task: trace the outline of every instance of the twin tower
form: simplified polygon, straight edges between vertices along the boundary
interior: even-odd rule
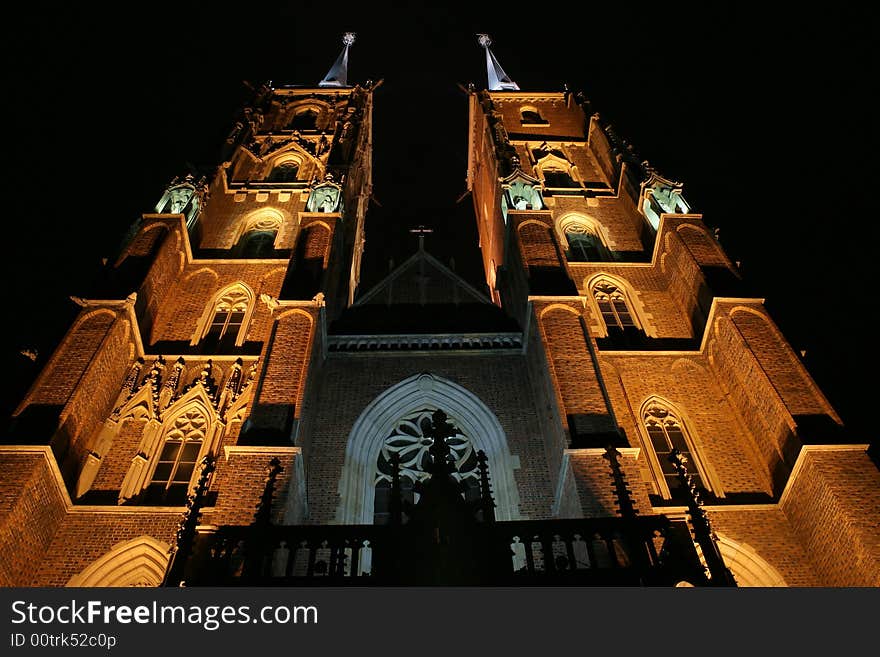
[[[190,582],[227,582],[247,574],[260,583],[382,576],[414,518],[434,518],[436,545],[462,560],[454,530],[444,535],[441,519],[460,515],[469,535],[504,546],[492,556],[505,582],[713,584],[772,586],[880,586],[880,472],[867,454],[867,437],[851,437],[761,303],[745,294],[739,272],[676,183],[638,160],[579,93],[523,91],[502,70],[483,34],[489,88],[468,90],[468,182],[486,283],[464,280],[422,246],[375,287],[361,289],[360,272],[372,179],[372,83],[348,84],[347,63],[354,35],[346,35],[344,49],[325,79],[314,88],[261,86],[228,134],[223,161],[210,178],[173,180],[153,212],[142,215],[95,298],[75,298],[81,312],[17,409],[0,451],[0,582],[4,586],[157,586],[167,582],[171,562],[185,563]],[[455,482],[455,499],[441,505],[429,483],[441,474]],[[198,573],[198,557],[211,553],[213,574]]]

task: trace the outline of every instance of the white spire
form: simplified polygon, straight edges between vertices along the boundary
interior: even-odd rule
[[[520,90],[517,84],[508,77],[491,51],[489,47],[492,42],[489,34],[477,34],[478,42],[486,50],[486,54],[488,78],[488,88],[493,91],[508,90]]]
[[[347,79],[348,55],[349,47],[355,42],[355,32],[347,32],[343,35],[342,40],[344,47],[331,69],[319,84],[320,87],[343,87],[348,86]]]

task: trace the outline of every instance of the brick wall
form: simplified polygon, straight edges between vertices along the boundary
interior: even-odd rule
[[[752,353],[745,347],[741,336],[726,315],[726,310],[730,306],[718,304],[708,345],[709,362],[726,396],[754,437],[766,469],[775,475],[775,492],[780,493],[793,462],[786,461],[785,444],[791,435],[793,424],[792,419]]]
[[[518,133],[538,136],[543,139],[551,140],[555,136],[579,137],[583,134],[584,122],[584,114],[580,106],[573,102],[568,103],[561,93],[555,97],[530,97],[524,100],[504,97],[490,93],[494,110],[500,113],[502,122],[511,137]],[[529,106],[538,110],[542,119],[549,123],[545,125],[529,124],[523,127],[521,111],[522,106]]]
[[[760,366],[792,415],[803,414],[833,414],[833,410],[818,390],[791,348],[766,314],[744,308],[733,310],[730,315],[732,321],[744,339],[746,346],[755,356]]]
[[[553,303],[544,300],[534,302],[544,342],[547,348],[552,374],[556,383],[560,405],[565,415],[579,415],[593,417],[594,430],[608,430],[610,426],[609,409],[601,390],[593,358],[588,345],[581,318],[582,309],[577,302]]]
[[[289,430],[293,418],[300,416],[306,376],[308,369],[317,312],[317,306],[279,311],[269,346],[264,352],[262,369],[251,414],[251,420],[259,428],[282,433]]]
[[[254,522],[255,516],[266,486],[270,461],[278,457],[282,469],[275,478],[271,518],[273,523],[282,524],[290,490],[296,491],[295,470],[295,459],[300,457],[292,448],[273,449],[262,447],[250,448],[245,447],[231,449],[218,456],[210,490],[217,492],[216,505],[204,510],[202,518],[204,524],[226,525],[248,525]]]
[[[100,429],[105,419],[110,413],[128,369],[133,351],[132,326],[120,310],[115,321],[81,377],[62,414],[62,424],[52,441],[53,447],[66,480],[70,482],[77,474],[94,436]]]
[[[355,422],[368,405],[390,387],[409,377],[425,371],[450,380],[476,395],[498,419],[504,432],[510,453],[518,457],[521,465],[513,474],[520,494],[520,513],[531,518],[546,518],[550,516],[553,488],[549,480],[544,444],[526,373],[526,364],[522,355],[434,354],[399,356],[389,354],[373,358],[356,355],[335,355],[325,361],[313,399],[308,402],[314,408],[315,418],[310,438],[311,449],[306,461],[310,522],[316,524],[334,522],[339,504],[339,487],[349,435]]]
[[[281,226],[276,241],[277,249],[292,249],[298,232],[298,214],[304,211],[308,195],[298,191],[265,190],[261,196],[256,192],[226,192],[221,185],[216,185],[212,188],[210,201],[203,211],[200,219],[201,231],[201,242],[192,248],[213,249],[228,249],[234,246],[244,224],[250,220],[263,215],[269,217],[281,216]]]
[[[530,268],[535,267],[561,267],[561,262],[555,239],[549,226],[545,224],[537,222],[533,219],[524,219],[517,227],[517,233],[524,263]]]
[[[811,554],[822,585],[839,587],[852,586],[880,586],[880,472],[863,449],[808,448],[801,451],[802,465],[793,476],[788,493],[783,499],[781,505],[802,545]]]
[[[39,452],[21,452],[14,448],[0,448],[0,553],[3,557],[0,561],[0,586],[28,586],[35,566],[40,563],[46,553],[47,547],[64,517],[65,511],[63,496],[51,472],[46,456]]]
[[[570,466],[578,496],[582,517],[603,517],[619,515],[620,503],[616,491],[609,461],[605,457],[605,449],[580,449],[568,451]],[[653,511],[645,488],[639,485],[640,477],[639,466],[633,453],[627,451],[618,457],[622,472],[631,492],[632,502],[639,514],[647,515]]]
[[[532,305],[530,309],[531,316],[528,322],[527,351],[525,355],[530,392],[535,405],[536,415],[541,435],[545,436],[544,449],[552,491],[556,490],[558,478],[565,475],[560,469],[563,451],[569,447],[569,439],[567,433],[567,423],[562,413],[563,409],[559,406],[555,382],[550,372],[547,349],[541,338],[540,327]]]
[[[712,528],[718,533],[741,544],[745,544],[778,572],[789,587],[821,586],[825,583],[815,569],[813,561],[783,512],[777,506],[764,509],[757,507],[722,509],[715,507],[707,512]]]
[[[32,579],[25,585],[57,587],[63,586],[74,576],[110,551],[114,545],[145,535],[169,544],[173,544],[177,526],[184,510],[180,509],[158,511],[150,509],[116,510],[103,512],[95,510],[79,510],[68,513],[36,566],[32,565],[27,569]]]
[[[109,450],[103,458],[92,487],[93,490],[119,491],[123,480],[131,466],[132,460],[138,453],[146,421],[142,418],[138,419],[129,417],[121,422]]]
[[[640,236],[642,226],[645,222],[644,217],[638,213],[627,197],[618,198],[602,197],[591,199],[574,196],[558,196],[553,198],[553,214],[554,222],[563,216],[572,212],[581,214],[601,225],[605,231],[608,239],[607,245],[610,250],[620,252],[643,252],[643,247]]]
[[[82,311],[56,349],[49,361],[20,405],[18,411],[22,410],[29,404],[59,405],[67,403],[81,377],[91,363],[96,352],[116,319],[116,313],[110,309],[88,309]]]
[[[603,354],[603,359],[614,366],[619,386],[612,386],[616,415],[623,426],[641,425],[641,407],[651,396],[658,396],[676,406],[682,414],[687,429],[697,445],[704,463],[715,472],[725,493],[772,493],[769,474],[761,459],[754,438],[740,421],[708,367],[704,358],[697,354],[686,357],[665,355],[661,353],[640,356]],[[628,440],[632,446],[640,446],[639,433],[630,429]]]
[[[265,306],[259,300],[261,294],[278,297],[287,267],[269,263],[239,263],[229,262],[205,264],[195,261],[184,267],[173,283],[169,284],[166,293],[162,297],[150,337],[150,344],[160,341],[184,341],[189,344],[208,306],[217,292],[229,285],[240,282],[247,284],[254,293],[254,311],[248,326],[246,340],[266,340],[270,325],[269,314]]]

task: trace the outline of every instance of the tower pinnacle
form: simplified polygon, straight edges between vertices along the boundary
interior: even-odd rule
[[[489,47],[492,41],[488,34],[481,33],[477,35],[479,45],[485,48],[487,65],[488,81],[488,87],[490,91],[511,90],[520,90],[519,86],[513,81],[509,77],[504,71]]]
[[[344,87],[348,86],[347,80],[348,54],[350,46],[354,43],[356,34],[353,32],[344,32],[342,39],[344,48],[323,80],[319,83],[319,87]]]

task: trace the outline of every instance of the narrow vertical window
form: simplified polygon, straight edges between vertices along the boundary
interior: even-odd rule
[[[277,231],[273,230],[250,230],[242,236],[238,246],[238,255],[242,258],[269,258],[273,257]]]
[[[288,125],[288,128],[294,130],[313,130],[317,129],[317,124],[318,114],[314,110],[308,109],[298,113],[293,117]]]
[[[276,165],[272,170],[268,179],[269,182],[293,182],[297,181],[298,177],[299,164],[294,161],[286,161]]]
[[[177,505],[185,502],[206,435],[207,420],[202,412],[197,409],[191,409],[176,418],[170,428],[166,431],[162,448],[145,495],[145,502],[152,504],[164,504]]]
[[[621,330],[637,326],[635,322],[624,292],[618,287],[609,281],[600,281],[593,285],[593,293],[607,330],[617,329]]]
[[[565,228],[565,236],[569,246],[568,259],[574,262],[583,262],[600,261],[604,259],[602,256],[602,244],[600,239],[595,233],[584,226],[578,224],[574,224]]]
[[[213,317],[205,335],[206,341],[219,342],[234,342],[238,337],[243,325],[249,302],[249,297],[243,290],[233,289],[224,294],[216,303]]]
[[[680,418],[669,408],[656,402],[649,405],[644,411],[643,422],[667,489],[671,496],[675,496],[681,485],[675,469],[668,457],[674,448],[686,459],[686,467],[695,485],[700,489],[705,489],[705,484],[698,463],[691,444],[687,437],[687,432]]]

